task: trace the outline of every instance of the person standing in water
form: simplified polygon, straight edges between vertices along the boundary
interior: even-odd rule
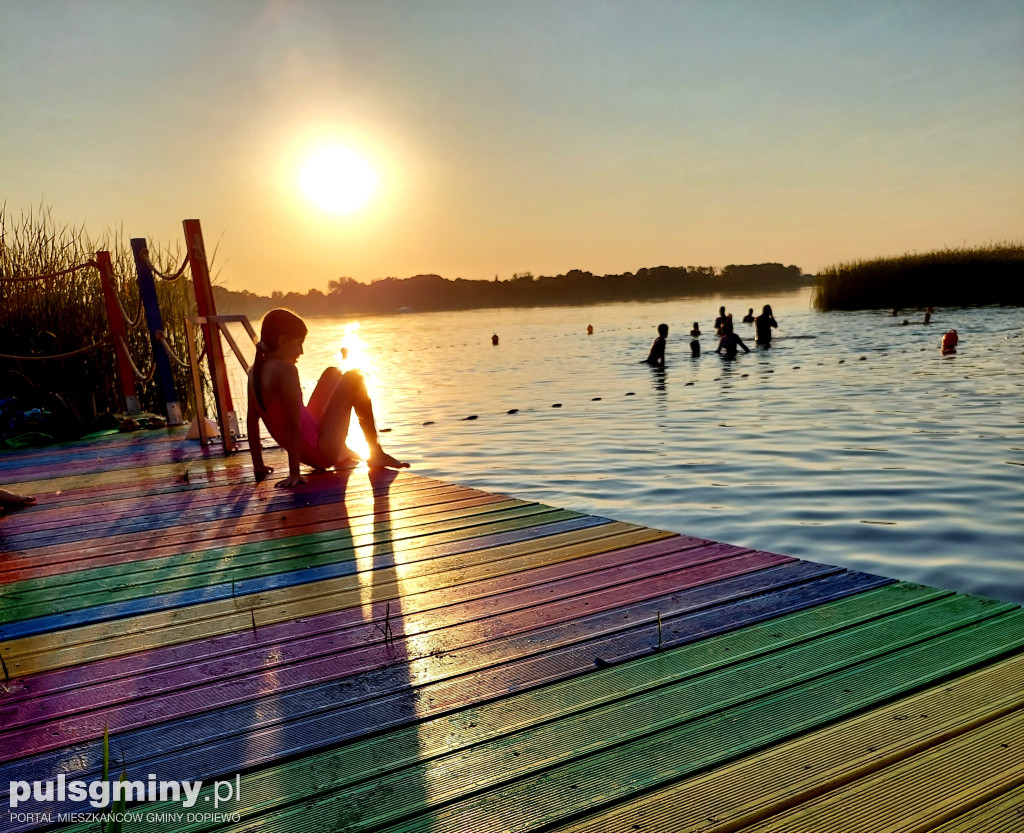
[[[361,372],[353,369],[343,374],[337,367],[329,367],[322,374],[308,404],[304,406],[296,361],[302,353],[307,330],[303,320],[289,310],[273,309],[264,318],[256,357],[248,378],[248,428],[250,452],[258,481],[274,471],[264,463],[260,438],[260,420],[264,423],[271,436],[288,453],[289,475],[277,486],[290,487],[305,482],[300,472],[300,463],[318,470],[346,468],[358,462],[359,458],[346,444],[351,412],[355,412],[370,450],[367,462],[371,469],[408,467],[408,463],[402,462],[384,452],[378,441],[371,401]]]
[[[668,325],[663,323],[657,327],[658,336],[652,343],[648,357],[644,361],[648,364],[655,367],[665,367],[665,352],[668,332],[669,330]]]
[[[752,323],[755,321],[755,317],[753,313],[753,308],[749,308],[747,313],[742,320],[742,323]]]
[[[749,349],[740,337],[735,333],[731,322],[726,322],[723,326],[723,333],[718,347],[716,353],[723,354],[726,359],[732,359],[736,357],[737,353],[737,348],[742,348],[744,352],[749,353]]]
[[[762,314],[755,319],[755,343],[766,347],[770,346],[772,335],[771,329],[779,327],[773,316],[772,310],[770,305],[766,304],[763,308]]]
[[[715,330],[716,336],[721,337],[723,333],[724,326],[731,321],[731,315],[726,313],[726,309],[724,305],[719,308],[719,314],[716,318],[713,325]]]

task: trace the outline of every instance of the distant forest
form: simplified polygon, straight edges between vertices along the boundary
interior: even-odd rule
[[[770,263],[753,265],[730,265],[719,271],[712,267],[668,267],[641,268],[637,272],[601,276],[577,269],[558,276],[535,276],[528,272],[518,273],[508,280],[486,280],[447,279],[431,273],[403,279],[388,278],[365,285],[346,276],[329,282],[327,293],[316,289],[303,293],[275,291],[270,297],[214,287],[218,312],[259,317],[273,307],[286,307],[304,316],[394,313],[400,311],[416,312],[486,308],[574,305],[622,301],[665,299],[685,296],[741,292],[760,293],[796,289],[814,282],[796,266]]]

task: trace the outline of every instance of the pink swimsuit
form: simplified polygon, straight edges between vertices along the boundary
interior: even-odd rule
[[[332,467],[335,461],[326,460],[319,449],[319,425],[316,419],[304,404],[300,410],[300,443],[299,456],[302,463],[318,468],[324,469]],[[286,444],[283,440],[283,432],[278,429],[285,423],[278,402],[273,401],[263,415],[263,420],[270,434],[283,448]]]

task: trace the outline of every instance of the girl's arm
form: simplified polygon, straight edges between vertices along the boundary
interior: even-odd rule
[[[285,420],[283,427],[285,443],[283,443],[288,454],[289,466],[289,476],[276,485],[283,487],[289,487],[306,482],[300,472],[300,444],[301,440],[300,417],[302,405],[302,393],[297,369],[293,364],[282,368],[279,380],[279,394],[284,401],[283,413]]]
[[[255,399],[255,395],[251,380],[249,384],[247,418],[247,431],[249,442],[249,447],[254,467],[254,473],[257,481],[264,479],[268,474],[272,473],[273,469],[265,465],[263,460],[260,430],[260,421]]]

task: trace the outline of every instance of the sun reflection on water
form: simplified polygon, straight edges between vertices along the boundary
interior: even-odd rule
[[[368,347],[360,336],[360,321],[346,323],[338,349],[333,356],[334,363],[344,373],[355,369],[362,373],[371,399],[379,412],[377,392],[377,375],[375,363]],[[350,424],[346,442],[350,448],[364,458],[369,455],[370,450],[357,420],[353,418]]]

